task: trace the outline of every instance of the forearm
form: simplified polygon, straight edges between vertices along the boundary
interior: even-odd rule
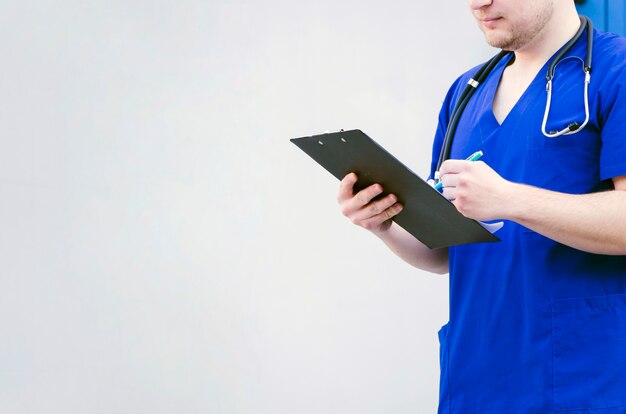
[[[512,184],[510,194],[503,218],[512,220],[547,237],[577,249],[599,254],[616,255],[626,255],[626,195],[626,191],[615,190],[589,194],[577,195],[560,193],[520,184]]]
[[[443,274],[448,273],[448,249],[444,248],[431,250],[426,246],[405,230],[394,222],[387,230],[381,233],[375,233],[389,248],[395,254],[406,262],[415,267],[434,273]]]

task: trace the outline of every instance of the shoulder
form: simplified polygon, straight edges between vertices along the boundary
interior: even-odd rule
[[[621,69],[626,68],[626,38],[610,33],[594,29],[594,34],[592,64],[593,71],[596,67],[605,69],[612,68],[613,72],[617,69]]]
[[[594,29],[594,34],[592,60],[591,81],[589,88],[591,99],[599,104],[599,109],[602,114],[600,118],[602,123],[618,102],[622,102],[626,97],[626,38],[610,33]]]
[[[626,38],[616,34],[602,31],[594,28],[594,48],[598,48],[598,51],[613,53],[626,53]]]

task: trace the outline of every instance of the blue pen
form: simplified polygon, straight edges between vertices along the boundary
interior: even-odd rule
[[[466,157],[466,161],[476,161],[482,157],[483,153],[482,151],[477,151],[471,155],[467,158]],[[433,187],[438,191],[440,191],[442,189],[443,185],[441,181],[440,181]]]

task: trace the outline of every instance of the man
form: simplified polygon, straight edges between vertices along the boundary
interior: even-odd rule
[[[382,239],[395,254],[416,267],[437,273],[450,273],[450,322],[440,330],[441,352],[440,413],[568,413],[605,414],[626,413],[626,39],[594,30],[592,80],[589,86],[589,123],[574,134],[549,139],[541,132],[546,101],[546,70],[554,54],[575,35],[581,23],[572,0],[469,0],[471,10],[489,45],[514,52],[500,61],[472,97],[458,125],[449,160],[444,162],[440,171],[444,194],[464,216],[478,220],[505,220],[505,226],[497,233],[502,241],[430,250],[390,220],[403,209],[394,194],[372,201],[383,190],[378,183],[354,194],[355,174],[348,174],[341,182],[338,198],[343,214]],[[559,130],[576,120],[581,125],[585,117],[582,61],[588,48],[583,35],[556,68],[547,130]],[[460,77],[451,88],[442,107],[433,150],[432,178],[450,113],[476,67]],[[461,161],[479,149],[485,154],[479,162]]]

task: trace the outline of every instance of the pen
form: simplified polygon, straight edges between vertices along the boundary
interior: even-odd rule
[[[482,157],[483,153],[482,151],[477,151],[471,155],[467,158],[466,157],[466,161],[476,161]],[[441,190],[443,186],[442,181],[440,181],[433,187],[438,191],[440,191]]]

